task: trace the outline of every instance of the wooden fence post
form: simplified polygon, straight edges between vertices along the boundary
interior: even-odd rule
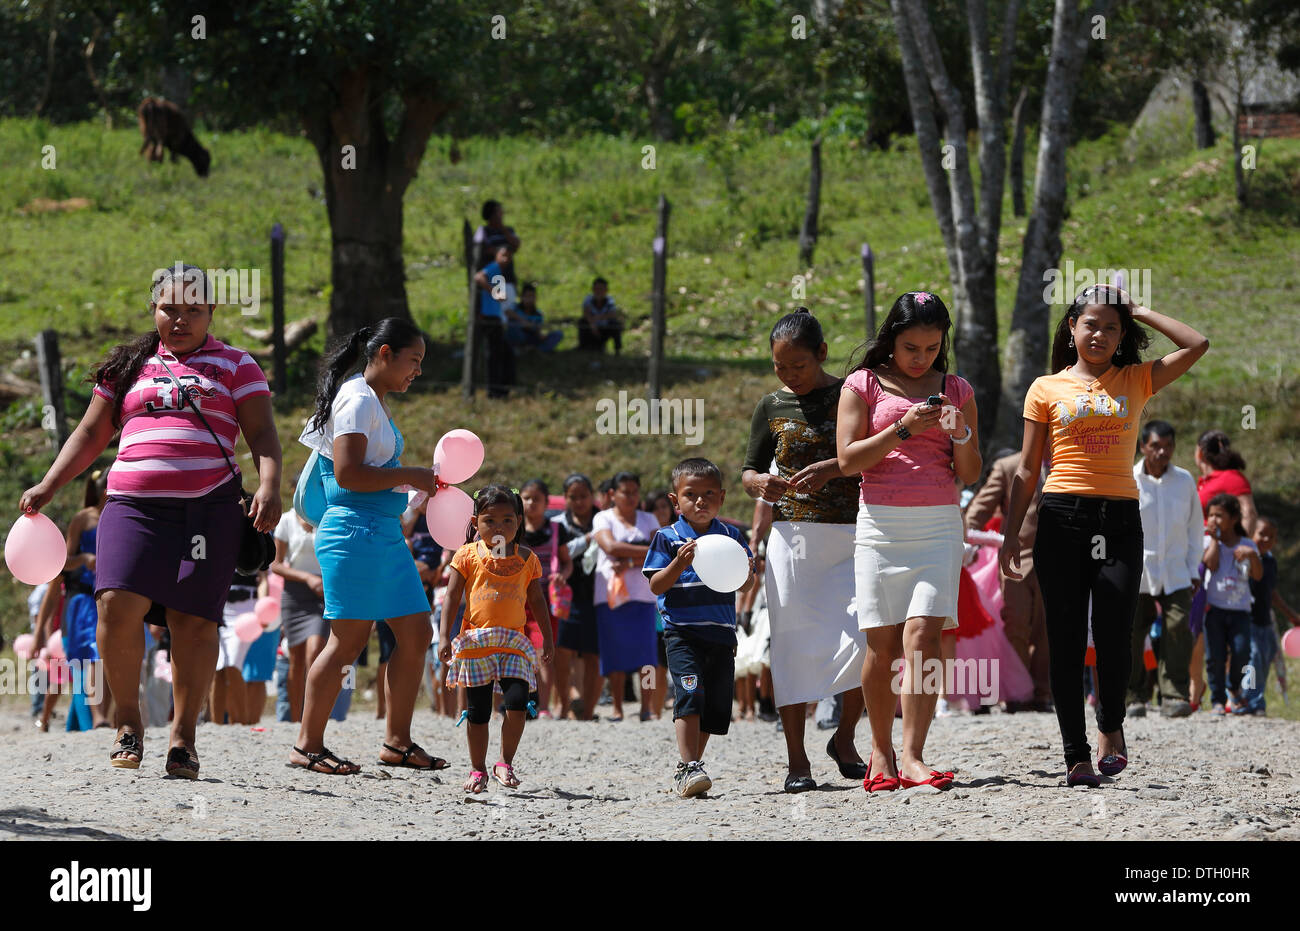
[[[805,215],[799,238],[800,252],[800,260],[805,268],[811,266],[818,233],[818,221],[822,172],[821,167],[821,138],[813,140],[811,148],[811,160],[810,183]]]
[[[651,350],[648,371],[648,390],[650,399],[661,398],[662,366],[666,330],[665,317],[666,277],[666,243],[670,205],[662,193],[659,198],[657,230],[653,245],[653,280]]]
[[[475,391],[474,380],[479,338],[478,315],[478,293],[475,275],[483,246],[482,241],[476,238],[468,220],[464,220],[462,230],[468,285],[468,314],[462,376],[462,396],[467,399],[473,399]]]
[[[63,380],[57,332],[51,328],[40,332],[35,340],[43,402],[41,420],[42,428],[49,432],[52,448],[59,451],[69,436],[66,420],[63,393]]]
[[[874,256],[868,243],[862,243],[861,256],[864,284],[865,312],[865,326],[867,339],[872,339],[876,332],[876,319],[874,297]]]
[[[287,390],[287,356],[284,329],[284,254],[285,234],[282,224],[278,222],[273,225],[271,233],[272,322],[272,356],[274,368],[274,392],[281,397]]]

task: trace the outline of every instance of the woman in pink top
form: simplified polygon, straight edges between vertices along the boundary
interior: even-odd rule
[[[941,299],[927,292],[910,292],[899,297],[864,356],[844,381],[837,419],[837,460],[843,474],[861,473],[855,554],[856,600],[859,627],[866,633],[867,651],[862,672],[862,686],[872,733],[872,751],[863,788],[871,792],[928,784],[943,789],[952,785],[952,774],[931,770],[923,761],[924,744],[938,696],[933,670],[940,667],[940,632],[955,627],[964,537],[955,478],[965,485],[976,481],[982,468],[972,387],[962,377],[947,375],[949,314]],[[895,757],[891,734],[895,707],[901,692],[903,736],[901,760]]]
[[[215,671],[218,655],[218,629],[234,572],[242,528],[241,480],[226,463],[242,431],[257,469],[257,489],[249,511],[258,530],[270,532],[279,521],[281,454],[267,383],[258,364],[245,352],[225,345],[209,334],[214,308],[211,287],[200,268],[179,264],[156,274],[148,301],[155,328],[132,343],[116,347],[92,376],[95,386],[87,412],[40,483],[24,493],[19,506],[26,511],[40,510],[64,484],[91,465],[121,428],[119,451],[108,476],[107,497],[97,529],[95,594],[98,610],[98,645],[114,700],[117,737],[109,760],[116,768],[139,768],[144,734],[138,695],[145,648],[143,620],[156,607],[170,632],[175,710],[166,765],[166,774],[197,779],[196,722]],[[192,410],[191,399],[219,439],[219,443]]]

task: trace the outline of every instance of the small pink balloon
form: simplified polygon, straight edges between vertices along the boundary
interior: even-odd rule
[[[233,629],[238,639],[244,643],[251,643],[263,634],[263,628],[261,623],[254,612],[247,612],[236,617],[232,623]]]
[[[454,487],[441,489],[429,499],[426,509],[426,516],[430,534],[439,545],[445,548],[455,550],[465,543],[467,527],[473,515],[473,499],[463,491]]]
[[[47,643],[47,647],[48,655],[54,659],[66,659],[61,631],[56,631],[50,637]]]
[[[16,655],[25,659],[32,659],[35,655],[35,636],[29,632],[16,637],[13,644],[13,648]]]
[[[273,572],[268,575],[268,596],[279,601],[282,595],[284,588],[285,578]]]
[[[14,524],[5,542],[5,561],[12,575],[27,585],[39,585],[52,581],[62,570],[67,558],[66,543],[63,535],[49,518],[38,512],[20,515]]]
[[[485,453],[481,440],[471,431],[463,429],[455,429],[443,435],[435,446],[434,461],[439,470],[439,479],[448,484],[458,484],[471,478],[482,465]]]
[[[274,624],[280,613],[280,601],[269,596],[257,599],[253,612],[264,630]]]
[[[1300,628],[1294,627],[1284,633],[1281,639],[1281,643],[1283,651],[1286,656],[1295,658],[1300,656]]]

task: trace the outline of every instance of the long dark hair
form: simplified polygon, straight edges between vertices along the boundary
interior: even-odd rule
[[[1051,371],[1055,373],[1073,365],[1078,359],[1077,348],[1073,345],[1070,327],[1089,306],[1102,305],[1114,307],[1120,317],[1122,332],[1120,346],[1111,359],[1116,368],[1142,362],[1142,352],[1149,346],[1150,337],[1146,330],[1132,319],[1133,305],[1129,301],[1120,299],[1118,290],[1104,284],[1083,289],[1076,297],[1058,324],[1053,341],[1051,359]]]
[[[112,423],[115,428],[121,428],[121,415],[124,398],[135,382],[146,361],[157,352],[161,342],[159,332],[155,329],[128,342],[114,347],[102,363],[87,376],[86,382],[106,388],[114,393]],[[212,286],[199,266],[178,262],[172,266],[158,269],[152,278],[148,311],[153,314],[164,285],[170,280],[178,278],[182,281],[201,287],[205,303],[212,304]]]
[[[372,360],[382,346],[388,345],[394,353],[424,338],[422,332],[411,321],[389,316],[373,325],[360,328],[339,344],[322,360],[314,414],[309,424],[313,430],[323,431],[331,415],[332,405],[342,381],[362,359],[367,362]]]
[[[1223,430],[1213,429],[1202,433],[1197,444],[1205,461],[1209,463],[1216,472],[1230,469],[1245,470],[1247,464],[1241,454],[1231,447],[1231,440]]]
[[[945,375],[948,370],[949,338],[951,319],[947,307],[937,295],[923,291],[905,293],[897,298],[874,338],[856,347],[850,358],[848,373],[867,368],[874,368],[887,362],[893,352],[897,335],[913,327],[937,328],[943,333],[940,348],[932,367]],[[852,360],[860,351],[863,357],[855,364]]]
[[[107,469],[102,468],[94,470],[87,474],[83,495],[83,508],[99,508],[106,492],[107,482]]]
[[[480,489],[475,495],[473,517],[467,528],[466,544],[473,542],[478,516],[487,508],[504,504],[512,507],[518,519],[518,527],[515,538],[510,542],[517,544],[521,541],[524,530],[524,509],[520,495],[511,488],[499,483],[492,483]],[[490,546],[490,541],[483,541]]]

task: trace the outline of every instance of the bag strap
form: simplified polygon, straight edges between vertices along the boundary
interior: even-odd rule
[[[187,389],[159,354],[157,359],[167,371],[175,383],[183,403],[187,401],[200,421],[212,436],[217,447],[231,472],[232,476],[241,483],[240,492],[241,499],[251,497],[243,490],[241,475],[235,468],[220,439],[202,414],[200,410]]]
[[[556,574],[558,570],[558,546],[560,545],[558,539],[558,526],[555,521],[551,521],[551,571],[552,575]]]

